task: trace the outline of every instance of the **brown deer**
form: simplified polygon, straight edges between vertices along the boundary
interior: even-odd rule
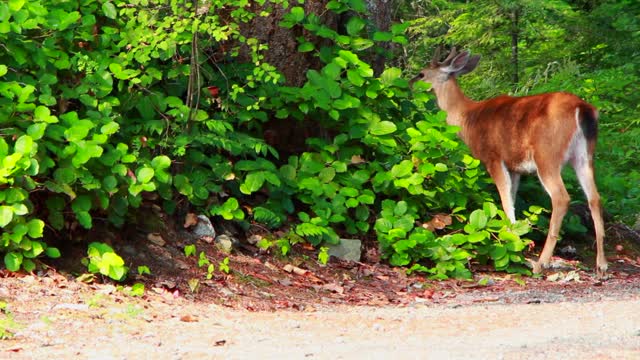
[[[547,237],[538,261],[532,263],[534,273],[538,273],[548,266],[556,244],[562,221],[568,209],[570,198],[561,176],[561,170],[567,162],[571,164],[586,195],[594,224],[597,250],[596,269],[598,277],[606,274],[607,264],[603,247],[604,229],[600,205],[600,198],[594,179],[593,156],[596,144],[598,113],[593,106],[570,93],[556,92],[522,97],[500,96],[482,101],[475,101],[466,97],[459,87],[456,78],[473,70],[478,64],[480,56],[472,56],[466,51],[457,54],[454,47],[444,61],[439,62],[439,50],[429,65],[409,82],[422,81],[430,84],[436,96],[438,106],[447,113],[446,123],[461,127],[459,135],[470,149],[472,155],[483,162],[498,189],[503,209],[511,222],[515,222],[514,202],[521,174],[536,173],[552,202],[552,213]]]

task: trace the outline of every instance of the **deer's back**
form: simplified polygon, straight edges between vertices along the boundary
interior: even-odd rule
[[[592,106],[573,94],[558,92],[522,97],[501,96],[475,103],[465,113],[462,136],[474,155],[484,162],[502,160],[509,169],[525,172],[535,170],[529,166],[533,160],[564,153],[577,129],[576,108],[595,110]]]

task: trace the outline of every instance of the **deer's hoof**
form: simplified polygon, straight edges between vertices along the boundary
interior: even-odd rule
[[[608,269],[608,265],[606,261],[607,260],[599,259],[597,260],[596,269],[596,276],[601,279],[602,279],[606,278],[606,273]]]

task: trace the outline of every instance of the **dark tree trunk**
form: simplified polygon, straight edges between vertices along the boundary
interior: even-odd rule
[[[368,9],[371,15],[369,20],[371,21],[376,29],[383,31],[388,31],[390,28],[392,20],[392,0],[367,0]],[[375,74],[378,75],[384,70],[386,59],[382,54],[375,54],[371,60],[371,64]],[[386,50],[390,52],[392,45],[390,42],[381,46]]]
[[[260,43],[268,45],[268,49],[264,53],[264,61],[274,66],[284,75],[287,85],[300,87],[307,81],[306,74],[309,69],[320,69],[323,65],[318,57],[312,52],[301,53],[297,51],[299,43],[296,39],[302,36],[308,41],[313,42],[318,50],[328,40],[314,36],[300,26],[294,26],[291,30],[278,25],[289,11],[279,6],[274,6],[269,17],[256,17],[250,23],[243,26],[242,33],[245,37],[258,39]],[[263,135],[266,141],[277,149],[285,159],[288,154],[298,153],[305,150],[307,137],[326,137],[325,130],[321,129],[316,122],[310,121],[299,122],[293,119],[273,119],[263,125]],[[342,33],[346,22],[350,18],[349,14],[336,14],[325,9],[329,0],[305,1],[303,6],[306,14],[313,13],[320,16],[323,24],[333,30]],[[392,0],[368,0],[367,4],[370,12],[370,20],[375,28],[388,31],[391,23],[391,6]],[[370,57],[363,59],[370,63],[376,74],[380,74],[383,70],[385,65],[385,57],[372,51]],[[249,55],[241,52],[239,61],[251,61]],[[262,8],[254,3],[254,11],[259,12]]]
[[[512,75],[512,80],[514,91],[517,87],[519,82],[519,72],[518,53],[519,31],[519,9],[515,8],[517,9],[513,9],[510,15],[511,19],[511,60],[513,72]]]
[[[326,40],[314,37],[298,25],[289,30],[278,25],[289,10],[276,6],[268,17],[257,17],[250,23],[243,27],[242,32],[247,37],[253,37],[270,47],[265,53],[265,61],[274,66],[285,76],[288,85],[295,86],[301,86],[306,80],[306,71],[310,69],[316,69],[322,66],[318,58],[314,56],[313,52],[301,53],[297,51],[298,43],[295,39],[303,35],[307,40],[315,43],[317,49]],[[350,16],[340,16],[325,9],[329,0],[315,0],[305,2],[304,7],[306,14],[313,13],[320,16],[324,25],[338,32]],[[370,15],[369,19],[376,28],[385,31],[389,29],[392,19],[392,0],[367,0],[367,4]],[[381,54],[372,54],[370,59],[364,59],[370,63],[376,74],[381,73],[385,65],[385,57]],[[254,7],[256,12],[260,11],[261,7],[257,3]],[[384,45],[385,49],[390,50],[390,45]]]

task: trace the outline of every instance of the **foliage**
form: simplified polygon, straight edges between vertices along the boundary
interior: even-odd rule
[[[411,55],[401,59],[401,63],[415,71],[425,65],[431,57],[436,46],[441,43],[466,48],[482,56],[479,68],[474,72],[465,76],[461,84],[472,98],[481,99],[507,93],[522,95],[553,91],[566,91],[575,93],[596,106],[600,111],[600,134],[595,163],[598,186],[603,198],[603,207],[617,219],[632,223],[640,211],[640,193],[635,185],[640,180],[636,156],[640,131],[637,126],[640,116],[638,83],[639,55],[632,50],[640,47],[640,23],[637,15],[640,11],[640,5],[633,1],[557,1],[547,2],[525,1],[482,1],[471,2],[451,1],[423,2],[404,2],[400,7],[403,17],[412,23],[407,32],[411,39],[405,52]],[[524,201],[523,209],[529,204],[540,204],[541,186],[528,187],[524,183],[520,194]],[[518,35],[519,83],[512,84],[513,52],[512,42],[514,33]],[[582,199],[583,195],[571,171],[569,176],[568,187],[574,199]],[[511,16],[516,11],[520,17],[515,29]],[[564,227],[569,232],[582,231]]]
[[[337,242],[342,234],[377,238],[384,256],[389,262],[440,277],[470,275],[469,264],[476,261],[490,263],[502,270],[521,272],[527,223],[509,224],[491,202],[486,176],[476,160],[467,155],[455,136],[458,129],[444,125],[444,114],[435,109],[432,96],[420,85],[411,91],[400,67],[389,67],[377,76],[368,63],[371,54],[382,53],[387,42],[406,47],[408,22],[393,24],[388,31],[379,31],[368,21],[366,3],[361,0],[332,0],[325,9],[346,19],[344,31],[324,25],[321,14],[308,13],[295,1],[209,1],[199,7],[181,0],[72,0],[61,2],[46,0],[23,0],[0,4],[0,41],[9,52],[0,55],[0,114],[4,126],[0,142],[0,225],[3,229],[5,265],[12,270],[35,268],[34,258],[41,254],[56,256],[59,251],[40,240],[46,227],[54,236],[72,228],[92,228],[98,220],[120,226],[128,220],[128,214],[154,195],[169,214],[193,207],[221,221],[235,221],[246,228],[255,224],[271,229],[288,227],[291,232],[281,239],[263,241],[262,246],[276,245],[283,255],[301,238],[316,246]],[[269,45],[243,35],[243,28],[258,16],[268,16],[275,6],[288,9],[280,25],[298,35],[298,51],[318,60],[318,67],[307,71],[305,84],[291,87],[275,67],[263,60]],[[306,140],[306,149],[283,158],[264,138],[263,130],[266,122],[300,123],[322,130]],[[86,263],[90,271],[119,280],[127,276],[124,263],[107,244],[90,243]],[[446,213],[455,220],[443,228],[429,230],[422,226],[438,213]],[[215,268],[201,251],[197,261],[210,278]],[[184,254],[197,256],[195,246],[187,245]],[[220,271],[228,271],[227,259],[219,264]]]
[[[88,245],[87,257],[84,261],[90,273],[94,274],[98,273],[117,281],[123,280],[126,276],[128,272],[128,268],[121,257],[114,252],[113,248],[106,244],[97,242],[93,242]]]

